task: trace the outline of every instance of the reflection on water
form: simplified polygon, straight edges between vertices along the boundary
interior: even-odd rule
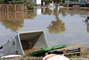
[[[19,28],[23,27],[24,20],[3,20],[2,23],[2,25],[4,25],[6,29],[10,29],[14,32],[16,32]],[[17,24],[17,22],[18,22],[18,23]]]
[[[58,21],[52,21],[48,28],[50,33],[60,33],[65,31],[65,27],[63,22],[60,20],[56,20]]]
[[[50,23],[48,28],[50,33],[60,33],[65,31],[65,24],[61,21],[63,20],[59,20],[57,11],[54,11],[54,16],[55,14],[56,21],[52,21],[51,24]]]
[[[89,10],[86,11],[86,16],[84,21],[87,27],[87,31],[89,34]]]
[[[87,24],[87,31],[89,34],[89,23],[85,23]]]
[[[25,18],[25,14],[27,11],[24,5],[22,4],[23,5],[19,4],[15,5],[2,4],[1,6],[0,4],[0,20],[23,20]]]
[[[34,19],[36,16],[36,14],[34,10],[30,11],[28,11],[28,12],[25,19],[27,18],[28,19]]]
[[[1,9],[0,7],[1,10],[0,11],[0,34],[1,32],[0,37],[0,43],[1,45],[3,41],[6,41],[13,35],[16,34],[16,31],[24,31],[28,30],[26,31],[33,30],[40,30],[38,29],[44,30],[47,40],[47,41],[49,44],[48,46],[60,45],[64,44],[71,45],[78,45],[78,44],[82,45],[86,48],[89,48],[88,45],[89,45],[88,41],[89,43],[89,22],[84,22],[83,23],[83,19],[85,21],[85,16],[88,14],[89,10],[84,10],[69,8],[58,8],[53,10],[48,8],[35,8],[34,10],[28,11],[22,11],[22,8],[20,12],[19,9],[14,10],[14,9],[9,10],[9,13],[6,9],[6,8]],[[11,32],[12,34],[11,36],[10,34]],[[29,44],[31,44],[30,42]],[[3,10],[4,9],[6,10]],[[5,29],[6,28],[8,29]]]
[[[42,8],[42,14],[46,15],[50,15],[51,13],[51,11],[47,8]]]
[[[24,10],[25,6],[23,5],[18,5],[20,4],[16,5],[0,5],[0,20],[2,23],[2,25],[4,25],[6,29],[10,29],[14,32],[16,32],[19,28],[23,27],[24,20],[25,16],[24,16],[26,12],[25,8]],[[18,22],[18,23],[17,24],[17,22]]]
[[[35,11],[29,11],[29,13],[26,9],[26,6],[19,4],[15,5],[0,5],[0,22],[1,20],[3,27],[4,25],[6,29],[9,29],[13,31],[14,32],[15,32],[20,28],[22,28],[24,23],[24,19],[32,19],[37,15],[33,12]]]
[[[69,12],[69,8],[63,8],[65,9],[61,8],[58,13],[61,14],[63,15],[61,16],[66,16]]]

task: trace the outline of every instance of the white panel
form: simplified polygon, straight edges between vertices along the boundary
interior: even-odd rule
[[[41,4],[41,0],[36,0],[36,4],[38,5]]]
[[[37,15],[41,15],[41,9],[37,9]]]

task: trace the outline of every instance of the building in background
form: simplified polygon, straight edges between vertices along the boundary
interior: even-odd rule
[[[42,0],[23,0],[26,1],[34,2],[35,5],[41,5],[42,4]]]

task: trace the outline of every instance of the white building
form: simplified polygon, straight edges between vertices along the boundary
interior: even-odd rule
[[[29,1],[33,2],[37,5],[41,5],[42,3],[41,4],[42,0],[23,0],[25,1]]]

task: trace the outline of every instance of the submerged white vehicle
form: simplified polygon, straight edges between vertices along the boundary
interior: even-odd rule
[[[50,10],[53,10],[57,7],[52,3],[50,3],[48,7]]]
[[[48,7],[54,7],[56,6],[52,3],[50,3]]]

